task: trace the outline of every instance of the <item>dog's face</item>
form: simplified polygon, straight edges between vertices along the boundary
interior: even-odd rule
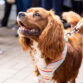
[[[44,29],[47,25],[48,21],[48,15],[49,15],[48,11],[42,8],[32,8],[28,10],[26,11],[28,12],[21,12],[18,14],[17,21],[20,26],[19,31],[20,35],[21,35],[25,37],[31,38],[35,37],[38,38]]]
[[[44,53],[44,57],[48,57],[54,59],[57,56],[61,54],[64,48],[65,43],[64,40],[64,32],[63,25],[60,19],[57,15],[55,15],[53,11],[48,11],[42,8],[32,8],[30,9],[26,12],[20,12],[17,18],[18,23],[20,26],[20,27],[18,31],[20,37],[19,41],[20,39],[20,44],[21,44],[24,51],[27,51],[29,47],[30,49],[31,47],[32,46],[34,41],[36,41],[38,43],[38,47],[41,51],[43,55]],[[56,56],[55,55],[56,53]]]

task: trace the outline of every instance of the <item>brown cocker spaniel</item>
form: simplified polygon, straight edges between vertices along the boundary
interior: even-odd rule
[[[64,28],[62,23],[60,19],[57,15],[55,15],[53,11],[48,11],[42,8],[32,8],[28,10],[26,11],[28,12],[20,12],[17,18],[17,21],[20,27],[19,30],[18,29],[20,43],[24,51],[28,51],[26,50],[30,49],[31,56],[35,67],[35,74],[37,78],[38,76],[38,83],[42,83],[40,82],[47,83],[56,83],[54,82],[61,83],[68,83],[69,80],[70,82],[71,83],[75,83],[76,78],[79,72],[79,69],[81,65],[82,59],[82,38],[80,34],[76,33],[69,37],[67,43],[66,40],[64,38]],[[55,69],[54,67],[53,69],[49,67],[47,66],[51,65],[51,67],[56,66],[57,64],[59,67]],[[51,69],[53,70],[52,76],[50,80],[50,78],[49,74],[51,71]],[[61,64],[59,63],[59,61],[64,61]],[[67,54],[65,48],[67,45]],[[41,68],[47,68],[49,69],[45,70]],[[65,51],[65,59],[63,56]],[[48,75],[46,77],[44,74],[44,73]],[[60,64],[60,65],[61,66],[58,65],[58,64]]]

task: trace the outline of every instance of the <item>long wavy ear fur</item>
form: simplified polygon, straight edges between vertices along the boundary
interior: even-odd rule
[[[30,47],[31,42],[29,38],[21,37],[20,36],[19,41],[22,47],[24,52],[26,52]]]
[[[54,15],[55,14],[51,11],[50,10],[48,20],[48,24],[46,28],[45,26],[45,28],[41,35],[40,34],[39,43],[39,47],[42,52],[42,56],[43,55],[42,57],[47,57],[48,58],[53,59],[59,56],[59,54],[60,56],[64,48],[65,42],[64,41],[64,37],[63,26],[62,22],[61,22],[59,17]]]

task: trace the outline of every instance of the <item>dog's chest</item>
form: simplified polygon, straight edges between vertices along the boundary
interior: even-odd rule
[[[38,47],[38,43],[34,41],[32,46],[31,46],[33,50],[32,51],[32,56],[34,56],[35,61],[38,67],[46,67],[45,59],[41,57],[42,55],[41,51]]]

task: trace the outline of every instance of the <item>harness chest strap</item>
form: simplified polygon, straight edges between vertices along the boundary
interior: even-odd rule
[[[40,68],[39,66],[38,68],[41,75],[44,80],[44,81],[48,81],[52,79],[54,73],[60,66],[64,61],[66,57],[67,53],[67,45],[65,45],[64,52],[63,50],[62,57],[57,60],[51,61],[53,62],[47,65],[49,66],[46,67],[41,68],[43,67]],[[67,43],[68,40],[69,39],[65,39]]]
[[[59,59],[54,61],[46,67],[44,68],[38,68],[41,75],[45,81],[50,81],[52,78],[54,73],[60,66],[64,61],[66,57],[67,53],[67,45],[66,45],[62,54],[63,57],[59,58]],[[74,29],[71,33],[72,34],[78,31],[79,30],[79,26],[80,28],[83,24],[83,19],[74,27],[75,31]],[[66,38],[70,35],[65,35],[67,36],[64,36],[66,42],[68,42],[68,38]],[[83,38],[83,35],[82,36]]]

